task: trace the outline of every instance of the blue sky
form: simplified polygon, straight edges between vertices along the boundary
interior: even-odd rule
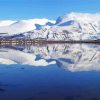
[[[100,11],[100,0],[0,0],[0,17],[1,21],[2,19],[6,20],[5,19],[19,20],[24,19],[37,18],[41,18],[56,19],[57,17],[62,15],[66,13],[73,12],[82,12],[95,13],[99,13]]]

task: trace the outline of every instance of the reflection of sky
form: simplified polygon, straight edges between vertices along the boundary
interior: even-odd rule
[[[71,72],[80,71],[100,70],[100,52],[99,45],[89,44],[91,45],[81,44],[51,44],[53,45],[39,46],[31,46],[33,45],[26,47],[28,46],[18,46],[20,47],[14,46],[15,47],[10,46],[6,47],[0,49],[0,63],[3,64],[19,64],[24,65],[41,66],[47,66],[53,64],[57,64],[59,68],[60,67],[66,70],[73,71]],[[20,50],[21,47],[21,52]]]

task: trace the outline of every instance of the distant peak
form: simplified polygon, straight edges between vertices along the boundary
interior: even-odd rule
[[[57,21],[56,19],[56,24],[65,22],[66,21],[74,20],[75,21],[85,21],[89,22],[96,21],[100,21],[100,13],[83,13],[71,12],[71,13],[63,15],[63,16],[58,17]]]

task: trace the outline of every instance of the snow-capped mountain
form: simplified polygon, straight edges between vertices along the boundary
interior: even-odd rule
[[[36,35],[34,36],[33,37],[33,38],[37,36],[38,37],[47,38],[45,39],[54,40],[67,40],[65,41],[70,40],[80,40],[95,39],[93,40],[98,39],[100,39],[100,14],[90,14],[74,13],[70,13],[70,14],[62,16],[63,17],[59,17],[56,21],[56,24],[52,26],[45,26],[40,30],[34,30],[32,35]]]
[[[9,20],[4,20],[0,21],[0,27],[7,26],[8,26],[16,22],[17,21]]]
[[[47,40],[57,40],[57,41],[61,40],[68,41],[75,40],[79,41],[86,40],[100,40],[100,14],[96,14],[82,13],[69,13],[71,14],[66,14],[63,16],[57,18],[56,22],[54,21],[49,20],[45,19],[40,19],[28,20],[24,20],[17,22],[14,23],[8,26],[4,26],[0,27],[0,33],[5,33],[5,32],[9,34],[10,36],[17,33],[17,35],[19,34],[24,36],[29,37],[32,39],[39,38],[43,38]],[[17,36],[15,36],[16,38],[17,38]],[[18,35],[18,39],[19,37]]]
[[[0,32],[2,36],[2,33],[8,33],[5,35],[9,35],[7,36],[17,34],[25,32],[36,29],[39,29],[41,26],[46,25],[49,23],[50,25],[50,23],[53,24],[56,22],[52,20],[49,20],[44,18],[42,19],[31,19],[27,20],[13,21],[9,20],[5,21],[0,21]]]

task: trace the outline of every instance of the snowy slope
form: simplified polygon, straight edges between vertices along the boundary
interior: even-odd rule
[[[76,38],[74,39],[79,40],[83,39],[81,40],[88,39],[100,39],[100,34],[97,33],[100,33],[100,14],[96,14],[82,13],[72,13],[65,15],[58,18],[56,22],[56,25],[64,28],[61,30],[65,30],[64,29],[68,31],[70,33],[69,38],[70,36],[70,39]],[[72,32],[72,36],[71,34]]]
[[[31,31],[31,38],[35,38],[37,37],[44,38],[50,40],[66,40],[64,41],[73,40],[86,40],[91,39],[89,40],[93,39],[92,40],[100,39],[100,14],[95,14],[79,13],[71,13],[60,17],[56,20],[56,24],[52,26],[43,26],[41,30],[37,30]]]
[[[14,23],[7,26],[1,26],[0,29],[0,33],[8,33],[8,37],[10,35],[19,34],[23,34],[23,36],[30,37],[31,39],[38,38],[43,38],[49,40],[62,40],[67,41],[78,40],[76,41],[85,40],[96,40],[100,39],[100,14],[96,14],[82,13],[72,13],[68,14],[63,15],[65,16],[58,17],[55,24],[55,21],[53,21],[46,19],[34,19],[18,21]],[[15,36],[16,38],[18,37],[16,36]]]
[[[42,25],[44,25],[48,23],[49,21],[49,23],[53,23],[54,25],[55,21],[53,21],[46,19],[30,19],[28,20],[14,21],[0,21],[0,33],[8,33],[8,35],[11,35],[20,33],[25,32],[36,29],[37,28]]]
[[[17,21],[7,20],[1,20],[0,23],[0,27],[5,26],[11,25],[12,24],[16,22]]]

